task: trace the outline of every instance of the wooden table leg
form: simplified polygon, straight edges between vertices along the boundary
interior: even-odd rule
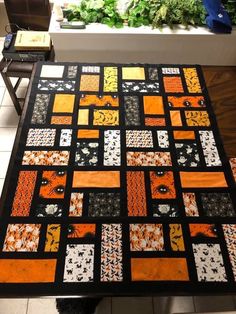
[[[18,115],[21,115],[22,111],[22,109],[18,100],[13,86],[11,82],[9,77],[6,74],[4,70],[1,73],[3,79],[10,96],[14,105]]]

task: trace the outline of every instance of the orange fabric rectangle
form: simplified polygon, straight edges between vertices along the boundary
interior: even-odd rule
[[[80,99],[80,106],[87,106],[106,107],[118,107],[119,105],[119,99],[117,96],[107,95],[102,95],[104,96],[98,95],[82,95]]]
[[[164,126],[166,125],[165,118],[158,118],[146,117],[145,120],[145,125],[148,126]]]
[[[0,259],[0,282],[3,283],[47,283],[54,282],[55,280],[56,265],[57,259]]]
[[[16,190],[12,207],[12,211],[11,216],[29,216],[30,212],[30,209],[33,196],[37,177],[37,171],[20,171]]]
[[[145,96],[143,97],[144,109],[144,113],[147,114],[153,115],[164,114],[164,112],[163,101],[162,96]]]
[[[174,251],[185,251],[185,248],[183,235],[182,228],[181,224],[171,224],[169,225],[170,231],[170,235],[169,233],[170,239],[171,249]]]
[[[222,187],[227,187],[228,185],[226,181],[225,176],[223,172],[180,172],[180,176],[181,184],[183,188],[202,188],[207,187],[211,188]]]
[[[182,121],[180,111],[176,110],[172,110],[171,112],[170,110],[171,125],[174,126],[182,126]]]
[[[189,281],[189,276],[188,271],[187,262],[185,258],[131,258],[131,277],[132,281]]]
[[[61,125],[65,124],[63,125],[68,125],[72,124],[72,116],[52,116],[51,119],[51,124]]]
[[[80,125],[88,125],[89,123],[89,110],[87,109],[79,109],[78,112],[78,120],[77,124]]]
[[[103,188],[101,187],[111,188],[120,187],[120,172],[118,171],[76,171],[74,172],[73,181],[73,185],[72,183],[73,188],[83,188],[94,187]]]
[[[190,139],[195,139],[195,135],[194,131],[175,131],[173,132],[174,138],[175,139],[179,140],[177,139],[183,140],[181,139],[185,140]]]
[[[146,194],[145,187],[145,181],[144,172],[142,171],[128,171],[127,174],[127,198],[128,212],[128,216],[147,216]]]
[[[99,130],[94,130],[84,129],[80,129],[79,131],[78,129],[77,138],[99,138]]]

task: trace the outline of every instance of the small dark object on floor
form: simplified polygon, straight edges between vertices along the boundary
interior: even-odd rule
[[[56,299],[56,304],[59,314],[93,314],[95,311],[97,306],[102,299],[103,298],[68,298],[66,299]]]

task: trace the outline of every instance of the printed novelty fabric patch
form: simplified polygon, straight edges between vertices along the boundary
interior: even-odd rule
[[[28,106],[21,122],[21,137],[15,147],[16,154],[8,174],[8,189],[1,201],[0,258],[0,296],[14,297],[17,290],[23,295],[79,295],[83,296],[106,295],[142,295],[146,293],[187,294],[191,291],[195,293],[236,293],[236,200],[235,195],[236,159],[232,157],[229,164],[222,147],[214,115],[200,68],[193,65],[92,64],[60,63],[38,63],[32,85]]]

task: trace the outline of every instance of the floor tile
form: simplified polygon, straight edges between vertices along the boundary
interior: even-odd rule
[[[9,162],[11,154],[11,152],[0,152],[0,166],[1,164],[0,171],[0,179],[1,179],[5,178]]]
[[[0,127],[17,127],[19,120],[19,116],[18,116],[14,107],[0,107]]]
[[[21,98],[25,98],[27,90],[27,85],[25,86],[21,86],[20,84],[20,86],[17,90],[17,97]]]
[[[6,89],[2,102],[2,106],[7,107],[12,106],[12,107],[14,106],[9,94],[7,90]],[[28,87],[19,87],[17,90],[17,97],[22,98],[24,98],[26,94],[27,88]]]
[[[27,303],[28,299],[0,299],[0,314],[26,314],[27,308]]]
[[[24,77],[21,81],[20,86],[19,88],[23,88],[21,87],[27,88],[29,84],[29,79],[25,78]]]
[[[2,188],[3,190],[4,180],[6,179],[0,179],[0,196],[1,198]],[[0,304],[1,304],[1,303],[0,302]]]
[[[0,107],[4,96],[5,91],[5,87],[4,86],[0,86]]]
[[[11,77],[10,79],[13,86],[15,86],[16,83],[18,79],[17,77]]]
[[[112,301],[110,297],[105,297],[107,298],[103,298],[98,305],[96,309],[95,314],[112,314],[111,309],[111,301]]]
[[[195,296],[194,299],[195,306],[196,312],[200,312],[221,311],[229,311],[234,310],[234,301],[232,296]]]
[[[5,87],[5,84],[1,75],[0,76],[0,87]]]
[[[13,146],[16,134],[17,129],[15,128],[0,128],[0,151],[11,151]]]
[[[14,106],[9,94],[7,90],[6,89],[4,96],[2,100],[2,102],[1,106],[7,107],[12,106]]]
[[[5,85],[1,75],[0,76],[0,87],[5,87]]]
[[[58,312],[56,308],[56,300],[54,299],[29,299],[28,308],[27,314],[58,314]]]
[[[142,313],[149,314],[153,314],[153,310],[152,299],[151,297],[113,297],[112,300],[112,314],[121,314],[119,313],[126,314],[144,314]]]
[[[154,313],[157,314],[166,314],[179,313],[183,313],[194,312],[194,310],[193,297],[155,297],[153,298],[154,304]]]

